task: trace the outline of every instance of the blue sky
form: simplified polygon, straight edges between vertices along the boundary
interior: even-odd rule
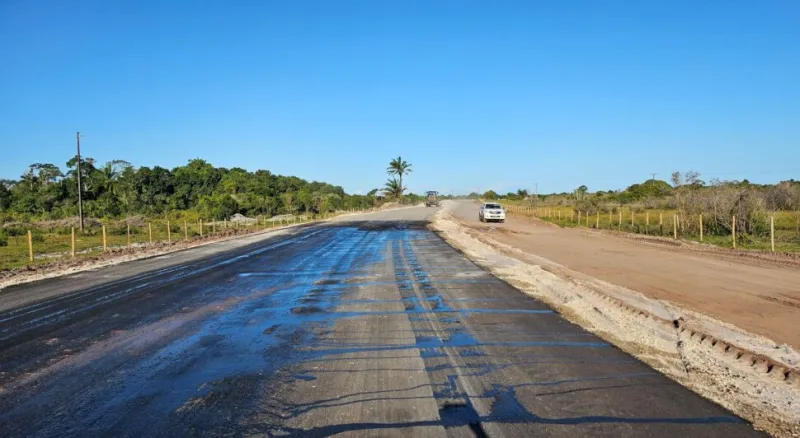
[[[260,168],[338,184],[353,193],[383,185],[388,159],[400,155],[413,164],[414,173],[407,181],[412,192],[533,189],[536,182],[540,192],[567,191],[585,183],[591,189],[617,189],[648,178],[654,172],[666,179],[673,170],[699,170],[703,176],[769,182],[800,176],[800,1],[508,1],[432,0],[296,1],[148,0],[126,1],[38,1],[8,0],[0,2],[0,177],[18,177],[31,162],[52,162],[62,166],[73,152],[75,130],[84,133],[82,152],[98,160],[125,159],[139,165],[173,167],[198,156],[222,167]]]

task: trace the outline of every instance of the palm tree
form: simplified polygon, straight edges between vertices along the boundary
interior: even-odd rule
[[[119,175],[119,173],[112,163],[108,162],[103,166],[99,169],[98,176],[99,183],[102,188],[107,192],[111,193],[112,195],[116,194],[117,182]]]
[[[114,195],[118,195],[118,183],[123,172],[127,168],[131,166],[130,163],[123,160],[113,160],[108,162],[98,170],[99,185],[106,191]]]
[[[405,161],[399,156],[395,159],[392,159],[387,169],[387,174],[392,175],[399,175],[399,185],[401,189],[405,190],[403,183],[403,175],[411,174],[411,164]]]
[[[397,179],[393,178],[386,181],[383,191],[387,197],[399,199],[403,195],[404,189],[401,184]]]

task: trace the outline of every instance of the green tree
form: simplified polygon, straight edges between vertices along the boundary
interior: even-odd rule
[[[588,187],[586,185],[582,185],[575,189],[574,194],[576,200],[580,201],[584,199],[588,191]]]
[[[392,178],[386,181],[384,186],[383,191],[386,196],[390,198],[398,199],[403,196],[404,189],[400,181],[396,178]]]
[[[484,199],[493,200],[497,199],[500,197],[499,196],[496,192],[492,190],[489,190],[485,192],[484,193],[482,196]]]
[[[281,198],[283,206],[285,212],[291,214],[295,214],[298,210],[297,195],[293,192],[289,191],[282,194]]]
[[[0,211],[7,210],[11,205],[13,201],[13,194],[9,188],[13,186],[13,182],[9,180],[0,180]]]
[[[406,189],[403,185],[403,176],[412,173],[411,165],[398,156],[396,159],[392,159],[387,169],[387,174],[391,176],[392,175],[397,175],[399,179],[398,183],[403,192]]]
[[[217,193],[212,195],[203,195],[198,202],[198,211],[204,216],[216,220],[221,220],[229,217],[238,212],[239,205],[229,194]]]

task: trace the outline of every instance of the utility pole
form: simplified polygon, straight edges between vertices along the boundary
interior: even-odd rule
[[[78,197],[78,203],[80,230],[82,234],[84,230],[84,221],[82,207],[82,195],[81,172],[81,167],[80,144],[80,132],[76,132],[77,161],[77,175]]]
[[[652,181],[656,181],[655,180],[656,173],[652,173],[651,176],[652,174]]]

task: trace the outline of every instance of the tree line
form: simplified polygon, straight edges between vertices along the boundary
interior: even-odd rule
[[[703,180],[698,172],[673,172],[669,181],[650,179],[630,186],[623,190],[596,191],[592,193],[586,185],[581,185],[571,192],[531,195],[524,189],[502,195],[490,190],[482,194],[472,193],[470,197],[487,199],[524,200],[540,205],[555,206],[567,206],[588,214],[615,212],[622,207],[628,207],[633,211],[643,211],[649,209],[659,209],[676,210],[681,220],[680,230],[694,232],[698,226],[698,219],[702,217],[708,233],[730,234],[732,227],[732,218],[736,217],[736,229],[745,233],[764,234],[769,229],[770,213],[779,211],[790,212],[797,218],[796,229],[800,233],[800,182],[793,179],[774,184],[754,184],[745,179],[740,181],[725,181],[717,179]]]
[[[241,168],[218,168],[201,159],[192,159],[185,165],[169,169],[158,166],[150,167],[135,167],[125,160],[111,160],[101,165],[91,158],[82,158],[80,165],[82,192],[85,217],[114,218],[133,215],[156,216],[175,211],[194,210],[207,219],[222,219],[238,213],[248,216],[331,212],[339,209],[370,208],[381,199],[376,188],[365,195],[346,194],[342,187],[315,181],[310,182],[294,176],[276,175],[267,170],[248,171]],[[77,156],[67,161],[64,170],[51,163],[34,163],[16,180],[0,180],[0,220],[59,219],[78,215]]]
[[[622,206],[631,205],[643,208],[680,208],[687,197],[718,199],[730,194],[741,199],[750,199],[764,209],[774,211],[800,211],[800,181],[792,179],[774,184],[754,184],[745,179],[741,181],[726,181],[715,179],[704,181],[696,171],[683,172],[676,172],[672,174],[669,182],[663,180],[651,179],[631,185],[623,190],[599,190],[591,192],[586,185],[582,185],[570,192],[553,193],[533,195],[526,189],[500,194],[492,190],[481,193],[470,193],[468,197],[495,200],[499,199],[538,202],[550,205],[570,205],[579,203],[596,205],[601,204]]]

